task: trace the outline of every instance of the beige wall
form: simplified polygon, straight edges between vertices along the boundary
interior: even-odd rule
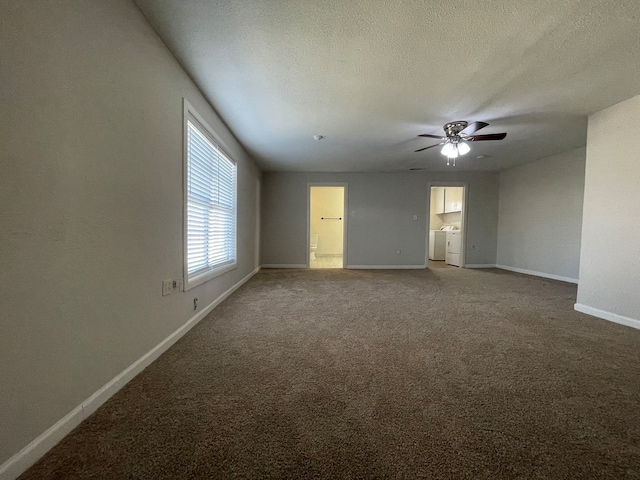
[[[443,220],[444,214],[436,214],[435,212],[437,208],[436,205],[439,202],[443,202],[443,187],[432,187],[431,192],[430,213],[429,230],[439,230],[444,224]]]
[[[462,228],[462,217],[461,212],[455,212],[453,213],[445,213],[443,217],[443,225],[452,225],[460,229]]]
[[[306,262],[307,228],[306,196],[308,183],[348,182],[347,266],[423,266],[425,262],[428,209],[428,182],[467,182],[469,199],[466,234],[466,263],[471,264],[495,264],[498,211],[498,173],[461,172],[353,173],[288,173],[270,172],[264,174],[262,196],[262,241],[261,260],[263,265],[287,265],[304,266]]]
[[[310,221],[311,233],[318,233],[318,247],[316,251],[316,255],[343,255],[344,239],[343,232],[344,228],[344,187],[316,187],[312,186],[310,190]],[[342,220],[337,220],[334,218],[342,218]]]
[[[442,215],[431,214],[430,219],[429,229],[432,230],[440,230],[440,229],[443,225]]]
[[[582,241],[580,260],[580,279],[576,308],[593,314],[620,321],[627,321],[640,328],[640,152],[637,146],[637,134],[640,123],[640,95],[598,112],[589,118],[587,142],[585,188],[583,212]],[[620,133],[631,133],[631,137],[624,135]]]
[[[500,173],[500,191],[497,264],[576,281],[578,277],[582,221],[582,210],[584,185],[585,148],[581,148],[505,170]]]
[[[204,307],[252,271],[258,262],[256,253],[258,170],[130,0],[42,2],[0,1],[0,43],[2,50],[0,101],[0,262],[3,273],[0,327],[0,465],[191,318],[196,297]],[[161,280],[183,275],[182,116],[184,96],[212,126],[238,163],[238,269],[187,292],[161,297]]]

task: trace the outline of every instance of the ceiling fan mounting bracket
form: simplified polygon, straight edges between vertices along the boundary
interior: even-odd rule
[[[444,130],[447,137],[456,136],[463,130],[468,126],[468,122],[464,121],[453,121],[455,122],[450,122],[444,125]]]

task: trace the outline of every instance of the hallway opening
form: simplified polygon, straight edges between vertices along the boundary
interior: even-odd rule
[[[309,268],[343,268],[344,264],[345,222],[345,186],[309,186],[309,203],[308,264]]]

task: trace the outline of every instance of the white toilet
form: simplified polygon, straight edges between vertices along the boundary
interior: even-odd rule
[[[311,261],[316,259],[315,251],[317,250],[318,244],[318,234],[312,233],[310,235],[310,257]]]

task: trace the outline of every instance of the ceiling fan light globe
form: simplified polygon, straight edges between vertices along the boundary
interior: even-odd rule
[[[441,150],[441,154],[451,158],[455,151],[455,155],[457,156],[457,152],[455,146],[451,143],[446,143]]]
[[[462,155],[463,155],[467,154],[470,150],[470,149],[469,145],[465,142],[460,142],[457,149],[459,154]]]

